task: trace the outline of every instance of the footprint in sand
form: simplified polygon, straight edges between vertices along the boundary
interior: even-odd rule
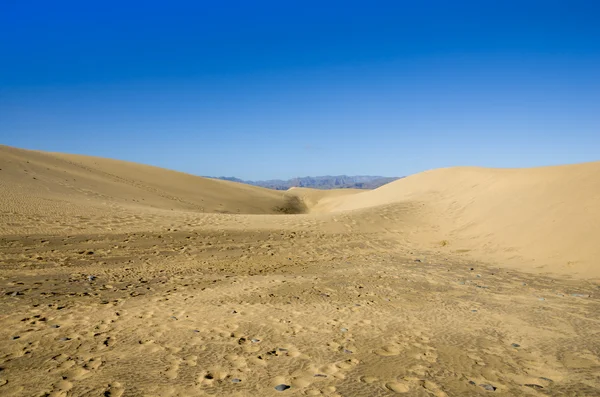
[[[179,358],[171,355],[167,359],[169,363],[169,365],[165,373],[165,374],[167,378],[172,380],[177,378],[181,361]]]
[[[400,354],[400,350],[397,346],[393,345],[386,345],[381,348],[374,351],[374,353],[380,356],[395,356]]]
[[[53,385],[53,390],[49,393],[49,397],[66,397],[69,395],[69,391],[72,389],[73,385],[72,383],[66,380],[61,380]]]
[[[394,381],[393,382],[389,382],[384,385],[387,389],[396,393],[407,393],[411,390],[407,383]]]
[[[103,395],[106,397],[121,397],[124,393],[125,390],[121,384],[117,382],[114,383],[109,385],[108,386]]]

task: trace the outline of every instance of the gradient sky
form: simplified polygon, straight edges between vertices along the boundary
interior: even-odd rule
[[[406,175],[432,168],[460,165],[523,167],[600,160],[600,1],[445,1],[293,1],[52,1],[0,0],[0,143],[12,146],[123,159],[170,168],[195,174],[260,179],[332,174]]]

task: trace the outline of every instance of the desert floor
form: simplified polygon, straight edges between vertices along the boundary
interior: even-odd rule
[[[600,396],[600,286],[598,282],[597,184],[598,164],[532,171],[533,179],[546,181],[529,192],[519,178],[528,172],[460,171],[451,186],[435,192],[412,186],[424,181],[407,178],[371,192],[317,192],[300,189],[285,194],[131,165],[130,169],[118,162],[0,147],[0,396],[391,396],[401,394],[412,396]],[[565,196],[556,196],[573,174],[582,190],[566,189]],[[476,201],[487,194],[504,200]],[[534,210],[545,209],[543,220]]]

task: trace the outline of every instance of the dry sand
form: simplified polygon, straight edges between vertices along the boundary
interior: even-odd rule
[[[282,192],[192,176],[149,166],[98,158],[30,151],[0,146],[0,396],[287,396],[306,395],[343,396],[468,396],[473,395],[600,396],[600,265],[600,163],[518,170],[455,168],[436,170],[408,177],[372,191],[316,191],[301,188]]]

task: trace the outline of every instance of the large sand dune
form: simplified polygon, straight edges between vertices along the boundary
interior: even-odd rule
[[[32,151],[0,146],[0,342],[0,396],[245,396],[298,395],[350,396],[557,395],[600,396],[599,286],[600,268],[600,163],[526,169],[448,168],[416,174],[371,191],[348,190],[326,191],[296,188],[281,192],[200,177],[139,164],[92,157]]]
[[[83,204],[100,208],[113,205],[153,208],[171,210],[191,210],[203,212],[232,213],[275,213],[284,202],[282,193],[262,188],[220,180],[205,178],[145,165],[115,160],[85,156],[38,152],[0,146],[0,167],[2,171],[1,183],[3,192],[1,200],[3,211],[9,206],[19,206],[20,211],[30,206],[38,208],[43,200],[53,200],[58,207]]]
[[[434,170],[411,176],[389,184],[376,190],[342,198],[335,204],[334,211],[361,209],[410,202],[418,202],[429,208],[432,215],[421,222],[432,222],[441,229],[446,236],[441,244],[448,244],[453,248],[474,253],[480,258],[500,263],[508,261],[524,270],[539,267],[549,271],[596,277],[600,276],[600,162],[582,164],[526,169],[494,169],[462,167]]]

